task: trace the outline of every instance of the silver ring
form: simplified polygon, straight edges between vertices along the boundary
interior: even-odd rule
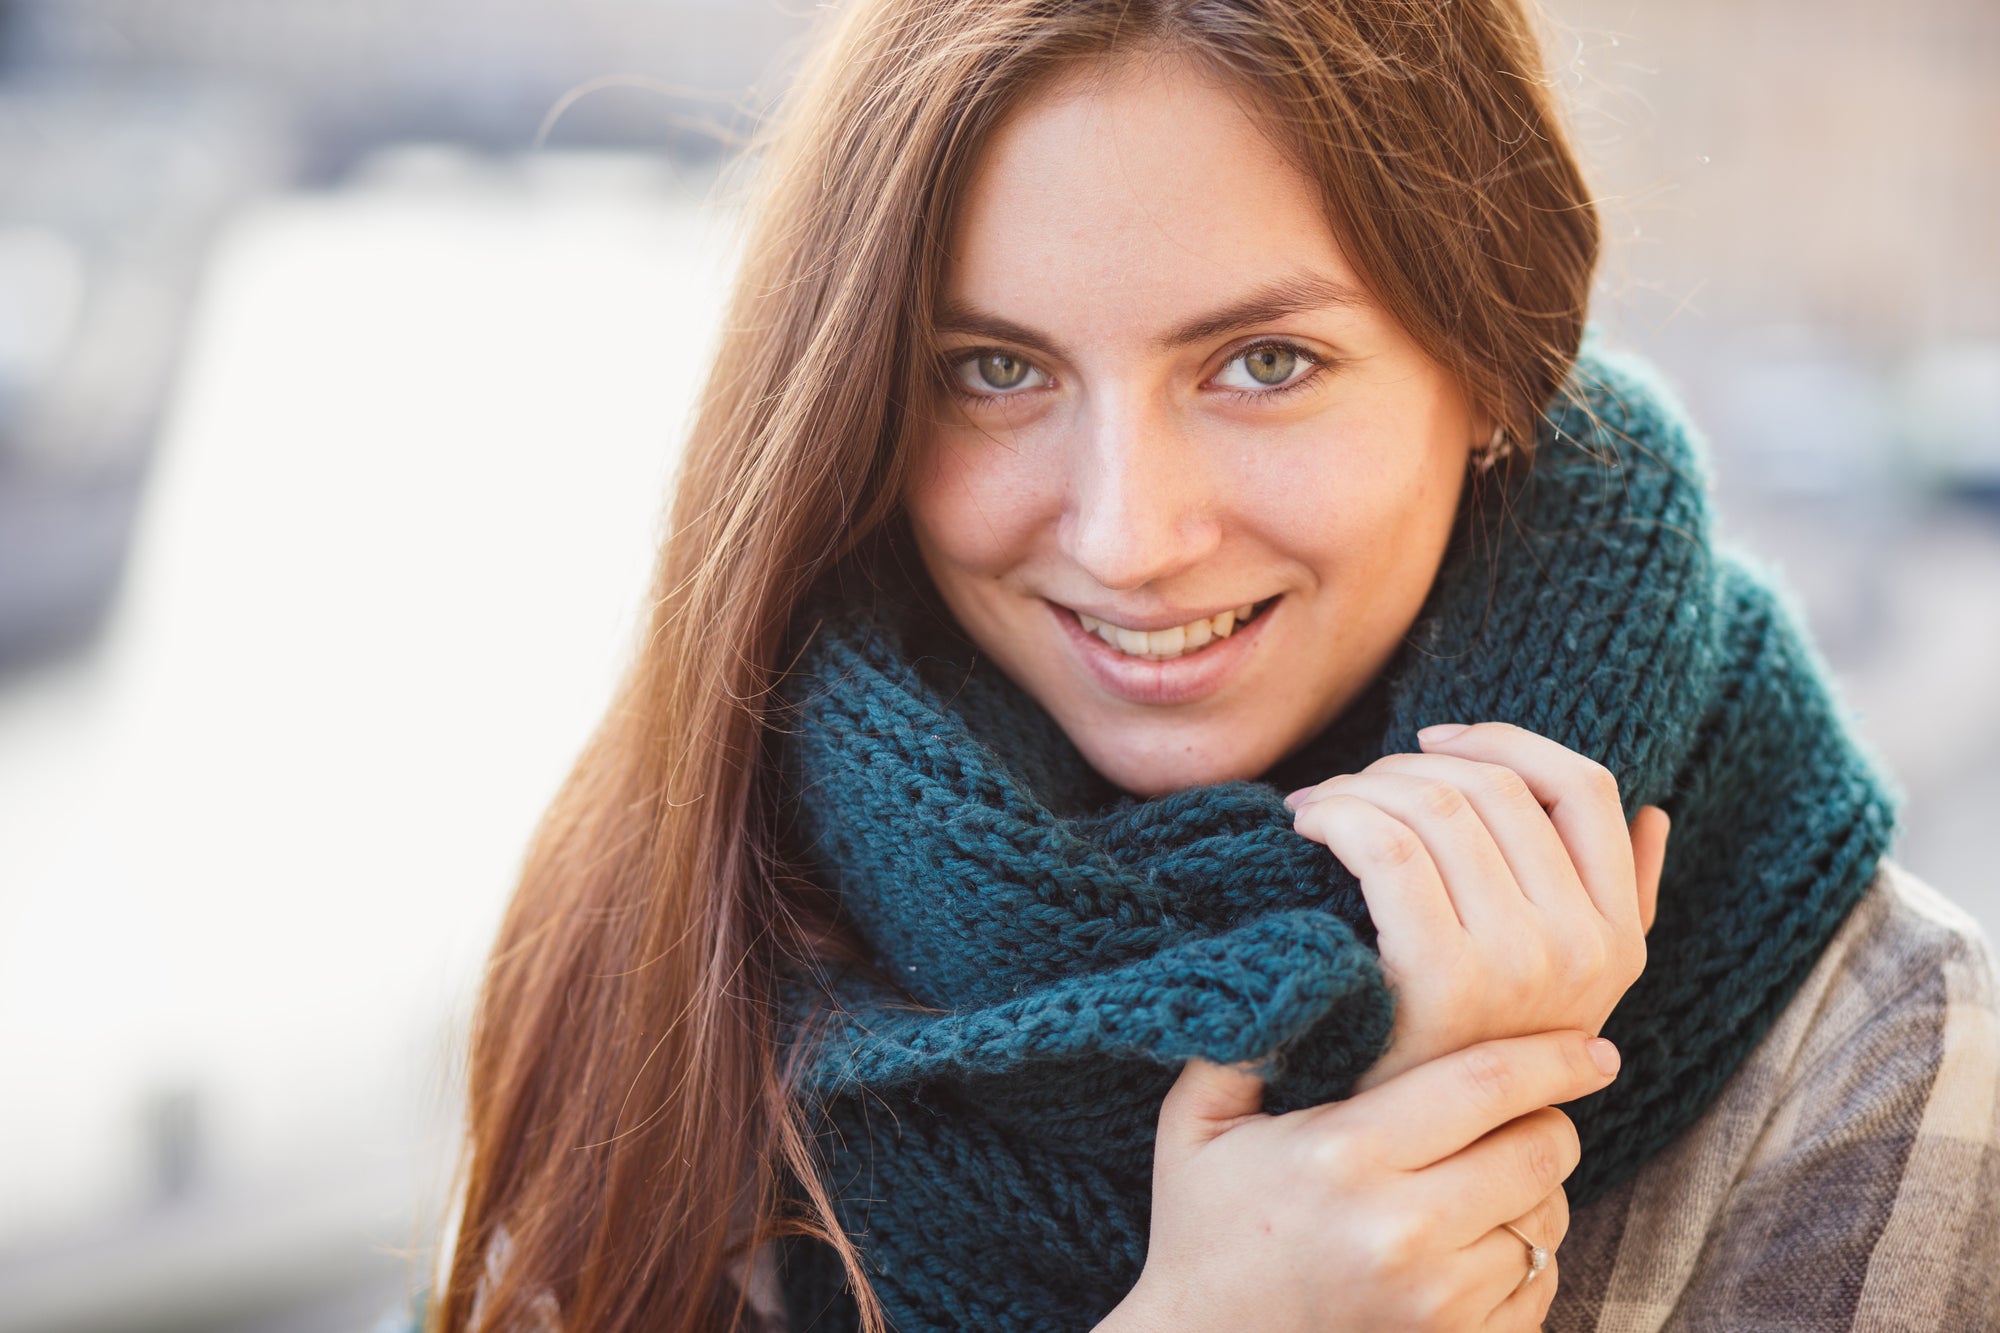
[[[1501,1225],[1528,1247],[1528,1271],[1522,1282],[1531,1281],[1547,1267],[1551,1255],[1546,1247],[1537,1244],[1511,1223]]]

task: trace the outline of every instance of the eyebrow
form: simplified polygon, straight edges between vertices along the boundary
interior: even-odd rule
[[[1239,329],[1295,315],[1332,308],[1365,308],[1372,304],[1366,294],[1354,286],[1317,273],[1301,272],[1269,282],[1239,299],[1203,315],[1189,319],[1151,340],[1158,350],[1169,350],[1212,339]],[[969,334],[1011,343],[1060,359],[1064,356],[1058,344],[1048,336],[950,297],[943,302],[933,327],[938,334]]]

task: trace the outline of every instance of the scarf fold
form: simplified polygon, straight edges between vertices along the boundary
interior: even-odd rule
[[[1890,789],[1846,731],[1819,661],[1778,592],[1745,558],[1714,546],[1701,447],[1677,406],[1640,363],[1589,344],[1543,424],[1532,470],[1466,490],[1451,546],[1412,632],[1381,678],[1338,721],[1258,781],[1197,787],[1141,801],[1095,775],[1049,716],[929,612],[923,599],[888,595],[821,606],[785,696],[792,715],[779,756],[807,864],[836,895],[877,966],[786,985],[787,1024],[811,1052],[801,1092],[815,1112],[826,1182],[896,1329],[1086,1329],[1120,1301],[1144,1265],[1153,1133],[1161,1099],[1187,1057],[1267,1063],[1269,1111],[1340,1099],[1384,1050],[1394,1011],[1357,881],[1325,848],[1294,833],[1282,793],[1417,747],[1415,729],[1435,722],[1512,721],[1603,762],[1618,778],[1628,817],[1646,802],[1664,805],[1674,822],[1646,970],[1604,1028],[1625,1057],[1619,1080],[1569,1107],[1584,1148],[1567,1190],[1579,1207],[1627,1178],[1702,1113],[1785,1005],[1871,877],[1893,831]],[[799,1241],[785,1253],[784,1279],[796,1329],[851,1327],[852,1307],[825,1246]]]

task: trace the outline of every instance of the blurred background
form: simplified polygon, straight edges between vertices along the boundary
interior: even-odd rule
[[[428,1260],[451,1171],[459,1057],[471,992],[528,831],[602,707],[632,638],[666,483],[735,253],[734,154],[795,61],[815,7],[784,0],[0,0],[0,1330],[363,1332],[399,1303]],[[1726,531],[1789,580],[1867,736],[1910,796],[1901,859],[2000,932],[2000,884],[1981,838],[2000,799],[2000,8],[1989,1],[1553,0],[1549,49],[1608,224],[1599,322],[1663,364],[1711,438]]]

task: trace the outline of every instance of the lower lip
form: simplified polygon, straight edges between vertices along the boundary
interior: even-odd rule
[[[1100,687],[1128,702],[1156,706],[1194,703],[1220,690],[1256,649],[1266,626],[1283,605],[1281,596],[1272,601],[1244,627],[1196,651],[1174,659],[1155,661],[1124,654],[1083,628],[1075,613],[1054,603],[1045,603],[1089,674]]]

